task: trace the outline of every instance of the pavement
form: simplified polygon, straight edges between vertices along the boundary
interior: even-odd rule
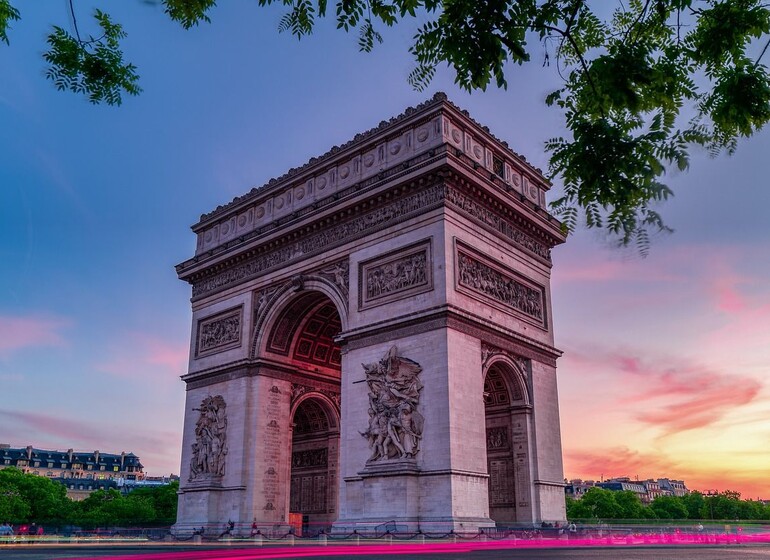
[[[605,560],[770,560],[770,543],[712,544],[695,543],[659,544],[588,543],[564,541],[554,541],[539,543],[527,543],[508,541],[481,542],[477,541],[460,542],[395,543],[332,544],[325,546],[304,543],[293,546],[271,544],[262,546],[239,544],[195,545],[174,543],[120,544],[48,544],[44,543],[0,545],[0,559],[5,560],[65,560],[82,559],[97,560],[255,560],[317,558],[332,560],[352,558],[359,560],[415,560],[500,560],[504,559]]]

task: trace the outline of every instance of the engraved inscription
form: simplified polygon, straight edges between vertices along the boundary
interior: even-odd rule
[[[278,421],[285,407],[283,393],[278,386],[272,385],[267,395],[264,411],[267,421],[262,433],[263,455],[267,467],[266,475],[263,479],[262,494],[264,502],[270,506],[264,508],[269,511],[276,508],[272,505],[280,502],[280,477],[275,466],[280,464],[283,442],[282,430]]]
[[[544,308],[542,291],[530,287],[518,281],[511,276],[476,259],[458,250],[457,256],[458,262],[458,284],[490,298],[526,315],[542,322],[544,321]]]
[[[489,460],[489,469],[490,479],[489,486],[489,501],[491,507],[509,506],[515,504],[514,495],[514,486],[513,465],[510,459]]]

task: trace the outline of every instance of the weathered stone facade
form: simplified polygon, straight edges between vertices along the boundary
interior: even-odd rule
[[[564,520],[563,479],[555,367],[559,351],[554,348],[550,296],[551,247],[565,241],[558,222],[545,211],[546,179],[441,94],[212,212],[192,228],[199,239],[195,256],[177,266],[178,276],[192,285],[193,322],[184,434],[178,529],[232,521],[278,527],[301,513],[304,524],[333,524],[337,529],[370,528],[392,521],[407,529],[472,531],[499,522],[535,523]]]

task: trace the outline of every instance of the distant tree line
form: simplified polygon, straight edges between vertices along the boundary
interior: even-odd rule
[[[95,491],[82,501],[75,501],[68,498],[63,484],[44,477],[25,473],[13,467],[0,470],[0,523],[6,522],[16,525],[32,523],[48,527],[77,526],[87,530],[98,527],[165,526],[174,524],[176,517],[178,481],[165,486],[138,488],[125,495],[114,489]]]
[[[680,497],[672,496],[659,496],[648,505],[643,504],[636,493],[629,491],[613,491],[593,486],[580,499],[566,498],[567,518],[573,520],[740,520],[770,520],[770,506],[760,501],[740,499],[740,492],[727,491],[706,495],[696,491]]]

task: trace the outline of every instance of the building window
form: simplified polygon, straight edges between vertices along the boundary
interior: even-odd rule
[[[11,463],[10,459],[5,459],[4,462],[4,464],[9,465]]]
[[[104,471],[105,470],[105,466],[103,465],[100,466],[100,471]]]
[[[88,479],[93,479],[93,474],[89,474],[85,477]]]
[[[33,471],[34,476],[35,475],[38,475],[39,477],[39,473],[40,474],[38,470],[37,470]]]
[[[118,466],[114,466],[113,468],[114,472],[118,472],[119,471],[119,467]]]
[[[73,469],[80,469],[81,467],[81,465],[76,463],[73,463],[72,466]]]
[[[50,462],[48,462],[47,466],[48,468],[52,468],[54,467],[54,463]]]
[[[499,177],[504,179],[504,165],[503,160],[493,155],[493,172]]]
[[[52,471],[48,471],[46,474],[47,477],[53,477],[53,473]]]
[[[35,467],[39,467],[40,466],[40,462],[39,461],[35,461],[33,466]]]
[[[87,470],[93,470],[93,465],[88,465],[87,468]]]

